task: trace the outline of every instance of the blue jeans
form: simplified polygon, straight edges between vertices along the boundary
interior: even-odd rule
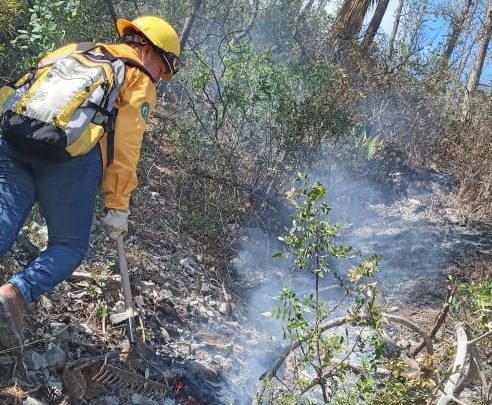
[[[102,161],[99,145],[86,155],[66,162],[52,162],[40,160],[17,152],[4,140],[0,138],[0,258],[11,248],[33,205],[37,201],[48,228],[48,246],[26,269],[13,275],[9,281],[14,284],[23,296],[27,304],[34,302],[42,294],[50,291],[59,283],[70,276],[82,261],[88,249],[92,217],[95,207],[96,197],[102,176]]]

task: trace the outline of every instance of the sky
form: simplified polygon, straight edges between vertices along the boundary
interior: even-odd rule
[[[427,46],[423,52],[435,49],[439,46],[439,42],[442,42],[446,39],[446,35],[449,31],[449,24],[442,18],[433,17],[435,18],[428,18],[424,26],[424,34]],[[390,0],[389,4],[381,24],[378,34],[383,33],[389,36],[392,30],[395,12],[398,5],[398,0]],[[492,90],[492,48],[489,43],[489,49],[481,77],[480,83],[487,86],[489,90]],[[337,11],[341,4],[341,0],[330,1],[328,6],[328,10],[333,13]],[[430,0],[430,13],[433,14],[432,10],[443,3],[448,4],[449,0]],[[375,7],[369,11],[365,21],[366,27],[372,17]],[[473,63],[473,58],[470,58],[469,64]]]

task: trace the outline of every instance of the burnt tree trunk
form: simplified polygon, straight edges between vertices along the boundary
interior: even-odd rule
[[[364,37],[363,44],[367,47],[371,46],[374,40],[376,34],[380,26],[385,13],[389,4],[389,0],[379,0],[376,9],[368,27]]]
[[[194,0],[192,6],[190,13],[187,18],[184,25],[180,40],[181,49],[183,49],[184,48],[189,36],[190,32],[197,15],[202,3],[202,0]]]
[[[484,63],[491,36],[492,24],[492,2],[490,2],[486,11],[484,20],[484,24],[474,61],[467,85],[463,108],[463,115],[467,117],[470,107],[471,98],[476,91],[478,86]]]

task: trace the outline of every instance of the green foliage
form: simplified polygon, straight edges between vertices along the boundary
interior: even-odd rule
[[[281,322],[291,352],[285,361],[289,365],[282,373],[278,372],[264,383],[263,389],[258,392],[259,403],[280,404],[297,404],[326,403],[344,405],[423,404],[431,398],[434,383],[428,376],[412,377],[407,373],[408,366],[402,358],[389,358],[386,347],[381,338],[383,326],[381,309],[377,303],[378,292],[373,278],[378,271],[379,256],[361,257],[352,247],[336,244],[336,238],[345,227],[330,223],[327,217],[332,208],[324,202],[327,192],[326,187],[318,182],[312,182],[304,175],[300,174],[296,184],[287,195],[295,209],[292,219],[292,224],[285,237],[279,238],[285,243],[287,250],[284,254],[294,256],[295,270],[314,274],[313,291],[302,295],[296,292],[293,287],[284,287],[276,298],[277,304],[268,316],[272,316]],[[340,302],[324,301],[320,292],[320,279],[333,272],[347,295]],[[344,276],[337,273],[331,263],[359,258]],[[344,304],[346,313],[345,318],[334,318],[334,314]],[[348,297],[350,302],[342,304]]]
[[[30,14],[30,19],[26,29],[17,29],[18,35],[12,42],[18,49],[24,50],[29,49],[35,60],[39,58],[59,45],[64,42],[65,32],[62,26],[62,22],[69,23],[77,14],[80,4],[80,0],[37,0],[32,7],[28,10]],[[31,64],[33,60],[27,62]]]
[[[475,335],[492,331],[492,278],[489,277],[483,280],[458,281],[451,278],[451,280],[456,286],[456,294],[453,300],[453,308],[456,313],[461,312],[468,321],[468,325],[472,328],[472,331]]]
[[[101,296],[103,292],[107,285],[108,279],[110,272],[110,267],[115,264],[109,261],[105,266],[97,267],[92,269],[91,273],[92,279],[94,283],[89,286],[87,290],[89,296],[93,299]]]
[[[383,146],[383,142],[378,135],[370,135],[369,131],[365,128],[361,127],[354,127],[351,133],[352,137],[351,142],[347,145],[352,147],[354,152],[359,154],[367,159],[371,159],[375,156],[377,152],[381,150]]]
[[[313,272],[322,277],[330,270],[330,258],[343,259],[348,259],[352,249],[350,246],[339,246],[334,244],[334,239],[338,233],[347,226],[333,225],[328,221],[320,219],[321,216],[330,212],[331,208],[326,203],[322,202],[326,195],[326,187],[320,183],[315,183],[312,185],[306,184],[296,188],[292,188],[287,194],[287,198],[289,199],[296,210],[288,236],[279,238],[296,252],[296,269],[301,270],[305,269],[308,262],[315,258],[316,262]],[[305,182],[307,178],[301,174],[300,179]]]
[[[192,60],[180,78],[189,98],[191,109],[168,126],[167,132],[172,139],[173,153],[179,165],[189,174],[180,179],[179,193],[191,205],[183,216],[202,216],[228,222],[235,221],[250,209],[258,209],[256,196],[267,198],[282,188],[288,175],[308,166],[327,150],[321,147],[322,141],[333,144],[348,136],[352,124],[349,111],[346,107],[343,89],[338,85],[343,83],[343,73],[327,64],[319,63],[297,65],[278,62],[273,56],[272,50],[264,49],[260,51],[249,44],[225,47],[223,54],[210,53],[206,47],[196,47],[188,58]],[[218,231],[224,226],[214,226]],[[206,216],[202,208],[207,208]]]
[[[23,4],[21,2],[13,0],[0,0],[0,9],[3,11],[0,15],[0,31],[1,35],[2,43],[0,43],[0,50],[2,50],[4,45],[3,43],[4,39],[4,33],[5,33],[13,29],[13,22],[15,18],[19,15],[23,8]]]
[[[292,373],[282,379],[279,387],[271,381],[266,386],[267,394],[261,394],[269,398],[269,403],[281,404],[308,403],[318,395],[326,402],[335,399],[335,390],[341,385],[350,385],[347,375],[348,369],[343,360],[345,353],[355,350],[356,346],[368,353],[372,351],[372,356],[362,356],[370,369],[375,369],[384,352],[378,336],[381,329],[380,311],[375,302],[376,295],[376,283],[368,283],[378,270],[378,258],[373,256],[352,267],[348,277],[337,276],[347,293],[355,297],[355,303],[349,310],[347,319],[357,328],[370,325],[374,332],[371,338],[366,333],[364,338],[351,336],[348,331],[329,333],[327,325],[338,304],[331,304],[323,301],[320,294],[320,279],[331,271],[331,261],[349,259],[355,255],[352,247],[336,244],[335,239],[344,226],[332,224],[325,218],[332,208],[324,202],[327,191],[325,186],[318,182],[313,183],[304,175],[299,174],[297,186],[292,188],[287,195],[295,209],[291,225],[286,236],[280,238],[294,257],[296,270],[314,274],[314,292],[300,296],[290,287],[284,287],[277,298],[278,304],[270,313],[284,325],[284,337],[289,339],[291,347],[300,347],[291,354],[291,363]]]

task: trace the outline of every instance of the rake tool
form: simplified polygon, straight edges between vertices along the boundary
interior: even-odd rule
[[[150,366],[159,372],[167,383],[166,375],[156,366],[157,362],[157,357],[152,349],[138,338],[135,321],[136,315],[134,308],[129,276],[126,256],[124,248],[123,238],[121,235],[117,240],[117,245],[118,257],[122,288],[124,297],[125,311],[128,321],[127,334],[130,348],[125,355],[126,361],[140,360],[145,364]],[[105,357],[104,363],[98,373],[92,377],[93,380],[116,387],[128,390],[132,390],[146,396],[157,398],[162,398],[169,394],[171,390],[168,385],[159,383],[141,375],[109,363],[110,357],[108,353]]]
[[[170,394],[171,390],[168,385],[162,384],[138,374],[112,364],[108,363],[109,356],[106,355],[103,365],[97,374],[91,378],[95,381],[125,390],[137,392],[147,397],[159,400]]]

